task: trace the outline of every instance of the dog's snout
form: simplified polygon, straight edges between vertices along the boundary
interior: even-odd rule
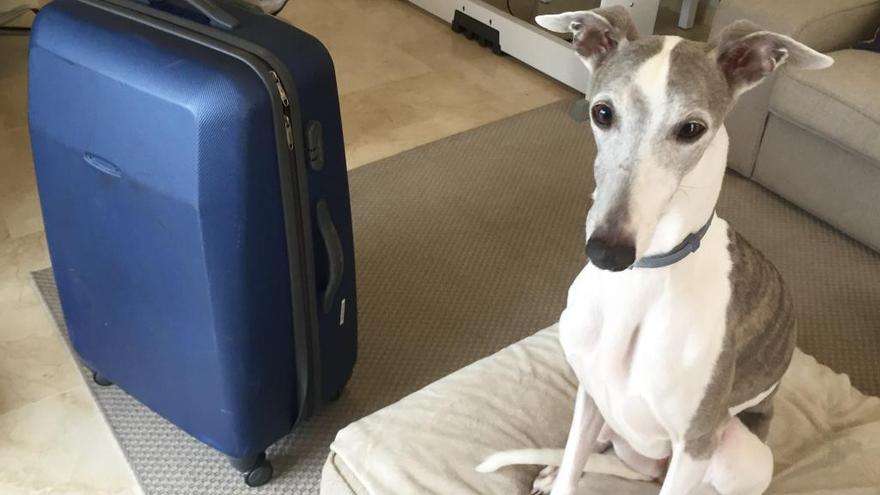
[[[634,242],[621,240],[613,240],[609,238],[593,235],[588,241],[586,247],[586,252],[587,256],[592,263],[600,269],[612,271],[621,271],[627,269],[634,263],[636,252]]]

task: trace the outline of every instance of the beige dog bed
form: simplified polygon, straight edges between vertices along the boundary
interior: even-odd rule
[[[323,470],[322,493],[326,495],[371,494],[506,494],[528,493],[538,467],[509,467],[492,474],[480,474],[473,469],[489,454],[505,449],[563,447],[571,417],[576,383],[562,355],[554,326],[462,369],[385,408],[354,423],[339,432]],[[852,387],[846,375],[839,375],[798,350],[780,388],[776,404],[776,414],[769,439],[776,461],[774,480],[768,494],[880,495],[880,399],[865,396]],[[659,488],[656,484],[625,481],[591,474],[580,483],[583,494],[656,494]]]

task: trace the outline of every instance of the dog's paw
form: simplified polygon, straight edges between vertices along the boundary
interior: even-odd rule
[[[548,495],[550,494],[554,484],[559,470],[559,466],[547,466],[537,476],[533,483],[531,495]]]

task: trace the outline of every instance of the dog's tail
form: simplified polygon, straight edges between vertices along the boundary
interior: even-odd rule
[[[496,471],[501,468],[514,465],[528,465],[559,466],[563,457],[563,449],[522,449],[498,452],[489,456],[475,468],[478,472],[488,473]],[[595,453],[590,455],[584,469],[584,473],[604,474],[637,481],[650,481],[651,478],[635,471],[622,462],[614,453],[610,450],[604,453]]]

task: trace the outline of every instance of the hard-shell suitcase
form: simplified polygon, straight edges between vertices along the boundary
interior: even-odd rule
[[[263,484],[272,474],[263,452],[326,401],[338,396],[351,374],[356,356],[356,301],[350,204],[335,75],[329,54],[318,40],[292,26],[232,0],[175,0],[146,4],[128,0],[55,0],[40,12],[32,33],[29,64],[29,120],[33,152],[49,247],[64,314],[75,349],[98,380],[112,382],[190,434],[229,456],[249,484]]]

